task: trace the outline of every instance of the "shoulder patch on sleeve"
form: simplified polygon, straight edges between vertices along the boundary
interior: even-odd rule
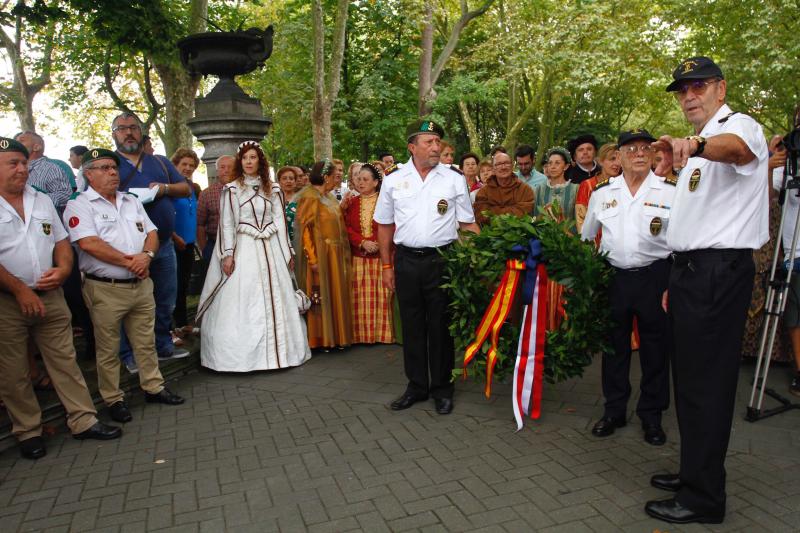
[[[610,178],[605,178],[603,179],[598,181],[595,186],[593,190],[596,191],[603,187],[608,185],[610,182]]]
[[[735,110],[724,117],[718,120],[718,124],[722,124],[728,121],[728,119],[737,113]]]
[[[69,200],[73,200],[77,199],[80,195],[82,193],[75,191],[77,192],[74,192],[70,195]]]
[[[664,178],[664,183],[674,186],[677,186],[678,182],[677,176],[668,176]]]
[[[384,176],[387,176],[392,173],[396,171],[401,167],[397,166],[399,165],[393,164],[384,171]]]
[[[459,168],[454,165],[449,165],[448,168],[458,173],[459,174],[463,175],[463,172]]]

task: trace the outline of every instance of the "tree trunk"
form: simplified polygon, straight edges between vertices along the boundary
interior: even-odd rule
[[[477,129],[470,115],[469,110],[466,104],[463,100],[458,100],[458,107],[469,141],[470,151],[481,157],[482,157],[480,142]]]
[[[165,98],[165,127],[162,139],[164,143],[167,157],[171,155],[178,147],[191,148],[193,144],[193,137],[191,131],[186,125],[186,121],[193,117],[194,109],[194,98],[199,87],[200,77],[191,77],[182,67],[171,64],[156,64],[155,66],[159,74]]]
[[[314,0],[312,7],[312,17],[314,72],[314,99],[312,111],[312,133],[315,159],[332,158],[332,141],[331,122],[332,110],[339,92],[341,76],[341,69],[344,56],[346,36],[346,27],[349,4],[348,0],[338,0],[334,25],[333,40],[328,72],[325,71],[324,42],[324,17],[321,0]]]

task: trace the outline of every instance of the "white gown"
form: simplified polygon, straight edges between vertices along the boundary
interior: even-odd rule
[[[220,217],[217,241],[198,306],[198,318],[201,328],[201,365],[217,371],[240,372],[277,369],[300,365],[311,358],[304,321],[298,310],[288,264],[292,256],[286,225],[283,204],[279,191],[270,191],[265,195],[258,178],[246,177],[243,187],[237,180],[225,186],[220,197]],[[221,261],[230,254],[234,256],[235,266],[230,278],[222,272]]]

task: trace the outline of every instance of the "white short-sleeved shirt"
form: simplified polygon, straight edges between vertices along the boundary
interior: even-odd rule
[[[424,181],[411,161],[384,177],[373,219],[380,224],[395,224],[394,243],[409,247],[418,248],[443,246],[457,239],[458,223],[471,223],[475,221],[466,180],[462,175],[440,163],[430,171]]]
[[[135,195],[118,191],[116,195],[116,205],[112,204],[89,186],[86,192],[76,196],[68,202],[64,214],[64,221],[68,229],[71,242],[76,242],[83,238],[97,236],[115,249],[124,254],[134,254],[141,253],[148,233],[157,229],[147,215],[142,204]],[[98,276],[114,279],[129,279],[135,275],[123,267],[104,262],[83,251],[78,246],[79,266],[81,271]]]
[[[0,264],[11,274],[18,278],[29,287],[34,288],[44,272],[53,267],[53,251],[56,243],[68,237],[50,197],[37,191],[30,186],[26,186],[23,192],[24,221],[16,211],[4,198],[0,197]]]
[[[785,204],[785,220],[782,233],[782,241],[784,252],[787,260],[790,257],[787,251],[791,249],[791,245],[795,229],[795,225],[800,207],[800,199],[797,195],[800,193],[800,189],[787,189]],[[773,188],[778,191],[782,188],[784,176],[784,168],[773,169],[772,180]],[[792,258],[800,257],[800,239],[798,243]]]
[[[761,126],[749,116],[733,112],[724,104],[699,133],[707,139],[720,134],[733,134],[741,138],[755,156],[754,160],[744,165],[713,162],[701,157],[689,158],[687,166],[680,171],[667,239],[668,246],[674,251],[684,251],[713,248],[718,249],[758,249],[769,240],[768,215],[768,185],[765,179],[767,172],[768,148]]]
[[[610,179],[609,184],[596,189],[591,196],[581,234],[583,240],[594,240],[598,230],[602,228],[600,250],[608,253],[608,260],[614,267],[626,269],[644,267],[657,260],[666,258],[671,252],[666,243],[666,234],[670,221],[671,209],[676,186],[657,176],[651,171],[637,190],[636,194],[632,195],[623,175]]]

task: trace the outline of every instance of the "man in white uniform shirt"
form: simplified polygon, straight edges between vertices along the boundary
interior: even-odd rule
[[[28,177],[28,151],[22,144],[11,139],[0,137],[0,398],[5,404],[12,423],[12,432],[19,441],[22,456],[31,459],[43,457],[46,451],[42,437],[41,411],[30,381],[27,353],[29,335],[39,348],[55,389],[67,412],[67,424],[74,437],[80,439],[113,439],[121,436],[121,429],[98,422],[91,397],[76,360],[72,336],[71,317],[60,287],[72,269],[72,251],[51,199],[26,184]]]
[[[631,393],[629,374],[631,358],[631,336],[634,316],[637,320],[640,339],[639,357],[642,370],[641,392],[636,411],[642,423],[645,441],[652,445],[663,445],[667,440],[661,424],[662,414],[669,405],[669,359],[670,331],[666,314],[661,306],[662,296],[667,287],[670,267],[667,259],[670,253],[666,240],[672,202],[675,192],[675,181],[667,181],[655,175],[650,168],[655,154],[650,144],[656,140],[644,129],[621,132],[618,139],[623,172],[621,176],[598,182],[589,202],[581,236],[585,240],[594,241],[598,231],[602,229],[601,251],[608,253],[608,260],[614,271],[609,291],[612,325],[610,338],[613,352],[602,354],[602,386],[605,399],[604,414],[592,430],[593,435],[600,437],[611,435],[615,429],[626,425],[627,404]]]
[[[176,405],[185,401],[164,387],[164,380],[158,367],[154,333],[155,305],[148,268],[158,248],[157,228],[148,217],[141,202],[132,194],[118,191],[120,179],[118,171],[120,160],[116,153],[105,149],[92,149],[84,154],[82,168],[90,186],[85,193],[76,193],[66,206],[64,217],[72,242],[78,245],[80,270],[85,273],[83,294],[94,325],[97,360],[98,384],[101,395],[115,421],[127,422],[133,419],[119,385],[121,364],[118,355],[121,323],[129,335],[139,371],[140,384],[145,393],[145,401]]]
[[[725,104],[727,85],[720,68],[708,57],[693,57],[682,62],[673,73],[674,81],[666,89],[674,93],[685,116],[696,134],[686,138],[661,137],[653,146],[665,155],[655,174],[664,175],[671,168],[681,168],[667,234],[667,244],[673,252],[673,265],[664,302],[672,322],[675,346],[673,368],[676,407],[681,439],[680,474],[652,476],[651,485],[678,493],[674,498],[646,503],[645,510],[651,516],[672,523],[720,523],[724,519],[726,502],[724,464],[730,435],[739,370],[744,326],[753,288],[754,270],[752,251],[761,247],[769,239],[768,224],[767,145],[760,125],[749,116],[734,112]]]
[[[409,382],[405,392],[390,405],[393,410],[406,409],[430,396],[434,397],[437,414],[447,414],[452,411],[454,389],[451,379],[455,356],[453,340],[449,333],[448,295],[442,288],[444,264],[439,252],[457,239],[459,228],[479,232],[470,202],[469,192],[463,175],[440,163],[441,138],[445,135],[443,128],[431,120],[417,120],[406,129],[408,148],[412,156],[407,164],[388,173],[384,178],[374,216],[378,225],[378,239],[383,271],[383,286],[397,292],[403,331],[404,368]],[[392,244],[397,250],[393,257]]]

